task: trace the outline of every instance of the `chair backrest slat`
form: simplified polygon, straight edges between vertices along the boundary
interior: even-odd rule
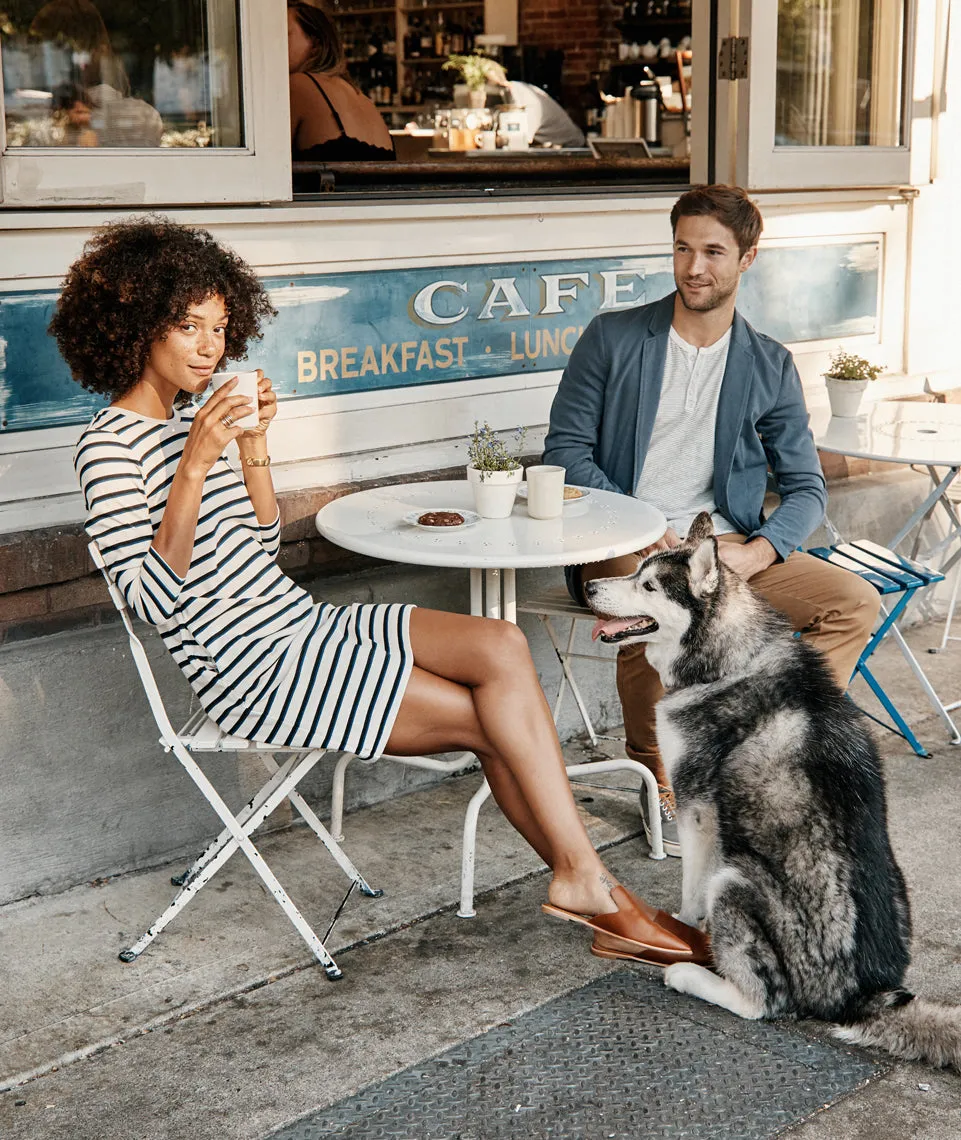
[[[92,560],[104,576],[111,599],[120,615],[127,633],[132,655],[152,713],[161,735],[161,740],[164,745],[172,747],[179,739],[170,721],[161,697],[157,683],[144,648],[133,627],[130,611],[122,594],[111,575],[95,540],[90,540],[88,547]]]

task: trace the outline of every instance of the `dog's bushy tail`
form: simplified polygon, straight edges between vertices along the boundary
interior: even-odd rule
[[[884,995],[881,1002],[864,1017],[850,1024],[835,1027],[834,1034],[848,1043],[879,1048],[901,1060],[922,1061],[939,1068],[949,1067],[961,1072],[961,1006],[946,1004],[915,997],[904,990]]]

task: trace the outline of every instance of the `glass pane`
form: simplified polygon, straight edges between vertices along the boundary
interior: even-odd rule
[[[7,147],[238,147],[244,144],[240,92],[238,0],[170,0],[166,3],[136,3],[126,0],[52,0],[2,0],[0,22]]]
[[[895,147],[901,144],[901,109],[904,20],[904,0],[779,0],[778,9],[775,142],[779,146],[864,146]]]

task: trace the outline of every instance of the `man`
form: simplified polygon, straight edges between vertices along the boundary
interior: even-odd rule
[[[488,76],[490,81],[505,90],[512,104],[525,108],[528,127],[528,142],[540,146],[549,145],[557,147],[582,148],[586,146],[585,136],[563,108],[545,90],[532,84],[514,80],[508,80],[503,67],[495,63],[489,67]]]
[[[669,523],[661,541],[632,555],[567,570],[572,595],[583,603],[582,585],[591,579],[631,574],[647,554],[678,545],[699,510],[712,513],[721,559],[790,619],[795,629],[825,654],[839,683],[845,689],[879,611],[879,595],[857,576],[796,550],[823,519],[827,491],[810,430],[799,377],[790,353],[781,344],[755,331],[734,309],[740,278],[755,260],[763,220],[755,204],[737,186],[696,186],[681,196],[671,212],[675,293],[646,306],[597,315],[574,348],[552,406],[543,462],[566,467],[568,482],[634,495],[662,509]],[[654,706],[664,690],[641,645],[623,648],[617,658],[617,687],[623,709],[628,755],[650,766],[662,788],[661,813],[667,853],[680,856],[671,794],[656,745]],[[770,466],[781,501],[765,520],[762,512]]]

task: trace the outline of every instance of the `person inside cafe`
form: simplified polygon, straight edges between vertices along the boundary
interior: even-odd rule
[[[210,717],[229,734],[281,748],[320,748],[345,751],[363,758],[468,750],[476,754],[504,815],[553,871],[547,890],[551,914],[592,928],[596,952],[658,963],[707,960],[706,936],[637,899],[614,879],[594,850],[575,805],[554,725],[524,634],[509,622],[396,604],[317,602],[278,567],[280,515],[271,476],[270,438],[278,402],[270,380],[260,372],[257,409],[229,381],[198,407],[195,403],[227,360],[242,360],[275,309],[251,267],[202,230],[150,217],[120,222],[97,230],[68,272],[50,328],[75,380],[109,400],[80,435],[74,462],[87,507],[86,530],[99,545],[110,575],[137,616],[154,625]],[[232,441],[239,449],[239,474],[223,456]],[[258,426],[242,431],[237,421],[253,412]]]
[[[348,73],[344,48],[336,26],[323,9],[307,0],[288,0],[287,7],[289,79],[292,153],[294,161],[393,161],[395,157],[393,142],[383,118],[372,101],[357,88]]]
[[[763,220],[757,207],[738,186],[695,186],[679,198],[671,212],[675,292],[648,305],[596,315],[575,346],[553,402],[543,462],[565,466],[567,481],[635,496],[663,510],[669,526],[662,540],[631,555],[567,570],[570,593],[584,605],[583,584],[591,579],[631,574],[648,554],[677,546],[700,510],[711,512],[721,559],[790,620],[797,632],[824,653],[840,685],[846,688],[879,612],[879,594],[860,577],[797,550],[824,517],[827,495],[799,378],[791,353],[782,345],[752,328],[734,307],[741,277],[755,260]],[[673,799],[657,748],[654,708],[663,692],[657,672],[647,663],[643,644],[621,648],[617,658],[617,687],[623,711],[628,756],[649,765],[661,786],[661,811],[665,851],[680,856]],[[771,468],[781,502],[766,518],[763,508]]]
[[[561,105],[542,88],[522,81],[509,80],[503,66],[494,64],[489,73],[489,80],[504,90],[510,103],[525,108],[528,127],[528,141],[536,146],[549,146],[567,148],[582,148],[586,146],[585,136]]]
[[[97,145],[103,147],[158,147],[163,135],[163,121],[158,111],[148,102],[132,95],[130,81],[120,55],[114,50],[109,32],[97,7],[89,0],[49,0],[34,16],[29,29],[31,37],[51,44],[67,44],[71,49],[71,74],[63,79],[65,84],[76,84],[81,90],[80,102],[91,110],[82,130],[67,132],[71,140],[60,145]],[[74,106],[71,114],[74,119],[82,113],[80,106]]]

